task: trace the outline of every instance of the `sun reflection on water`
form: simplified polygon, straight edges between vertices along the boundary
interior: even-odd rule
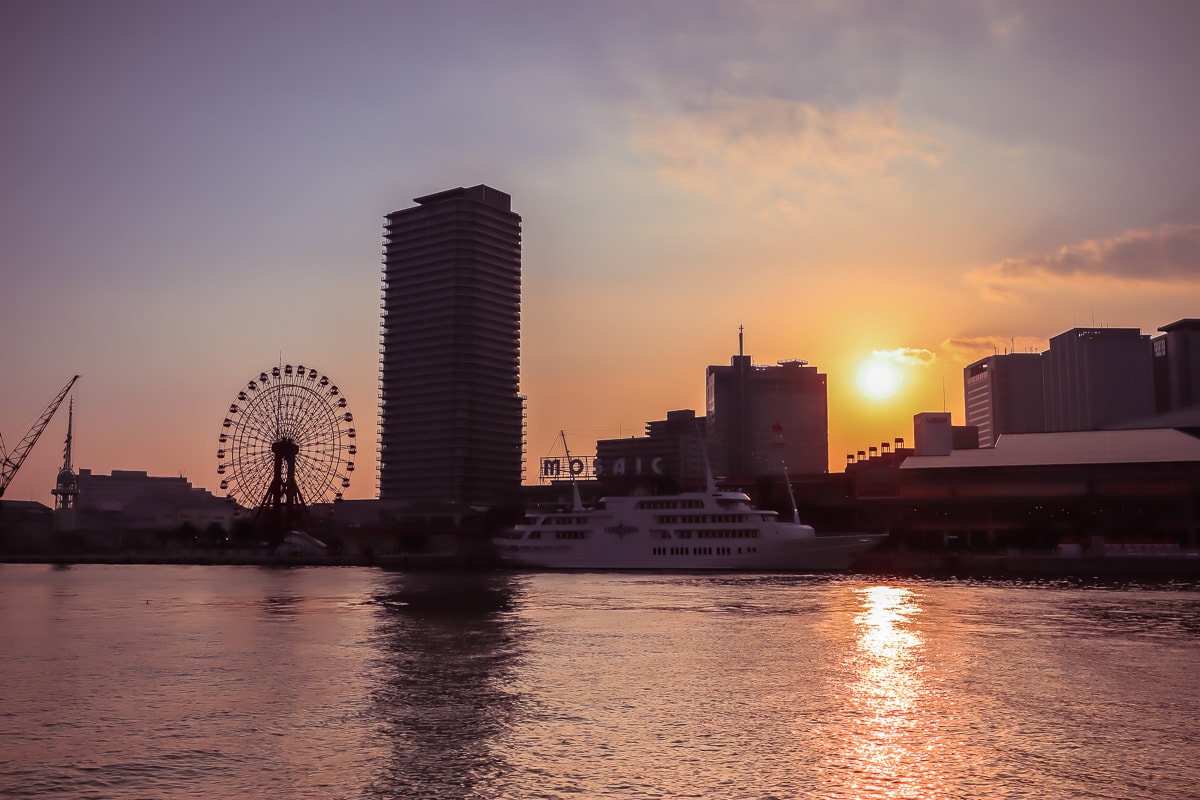
[[[849,694],[854,725],[847,756],[856,778],[852,782],[858,796],[886,798],[930,797],[939,794],[937,781],[924,754],[913,746],[914,741],[930,742],[928,731],[915,736],[915,729],[926,716],[921,665],[922,638],[917,628],[917,618],[921,612],[919,598],[909,589],[886,586],[873,586],[855,591],[862,608],[853,619],[857,636],[851,665],[854,675]]]

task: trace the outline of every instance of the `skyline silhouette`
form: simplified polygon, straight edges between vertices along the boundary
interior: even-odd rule
[[[726,363],[745,324],[747,353],[759,364],[800,357],[829,375],[830,469],[867,444],[911,435],[912,413],[947,408],[962,425],[962,366],[991,351],[1045,349],[1048,338],[1080,324],[1144,330],[1200,314],[1200,201],[1193,141],[1200,110],[1186,102],[1200,59],[1190,41],[1200,16],[1194,3],[1126,4],[1083,2],[1022,6],[890,3],[633,6],[457,3],[430,7],[367,3],[208,5],[8,3],[0,13],[0,89],[12,122],[0,132],[2,270],[6,317],[0,433],[17,442],[64,381],[76,373],[73,461],[96,472],[138,468],[218,491],[212,451],[230,395],[265,363],[320,363],[341,386],[356,414],[362,451],[350,499],[374,496],[382,219],[424,192],[483,183],[504,188],[523,220],[521,391],[528,399],[526,482],[562,428],[584,441],[634,434],[672,408],[703,408],[705,365]],[[49,426],[4,497],[50,503],[67,424],[61,414]],[[894,393],[870,399],[856,377],[869,363],[893,365]]]

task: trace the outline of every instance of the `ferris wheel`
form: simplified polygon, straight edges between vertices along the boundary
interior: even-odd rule
[[[277,366],[249,381],[230,405],[222,426],[217,454],[220,486],[229,501],[254,510],[258,521],[282,531],[297,526],[306,504],[341,500],[354,468],[356,433],[346,399],[328,377],[314,369],[289,365]]]

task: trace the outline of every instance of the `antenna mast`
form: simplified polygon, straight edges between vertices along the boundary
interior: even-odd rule
[[[68,420],[68,426],[64,449],[64,469],[73,470],[72,461],[73,421],[73,395],[69,401]]]
[[[73,395],[69,404],[68,426],[64,449],[64,462],[57,478],[56,488],[51,492],[55,497],[55,511],[68,511],[74,508],[76,498],[78,494],[78,482],[77,477],[73,470],[72,459],[73,424]]]

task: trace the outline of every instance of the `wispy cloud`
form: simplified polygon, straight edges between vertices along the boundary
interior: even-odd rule
[[[969,364],[989,355],[1017,352],[1041,352],[1049,346],[1047,340],[1029,336],[1013,337],[991,336],[955,338],[946,339],[941,344],[942,349],[952,361],[963,364]]]
[[[1060,285],[1065,281],[1151,285],[1200,283],[1200,225],[1163,225],[1153,229],[1129,231],[1112,238],[1091,240],[1063,247],[1054,252],[1035,256],[1007,259],[969,273],[968,280],[979,286],[984,293],[994,297],[1011,296],[1013,289],[1037,289]]]
[[[935,166],[939,157],[930,137],[906,128],[896,104],[879,102],[853,107],[830,107],[772,97],[744,97],[720,90],[678,113],[653,116],[642,114],[636,118],[635,145],[654,159],[662,175],[681,184],[717,191],[795,193],[797,181],[806,189],[827,190],[839,180],[862,176],[885,177],[893,165],[905,158]]]
[[[892,350],[876,350],[872,352],[872,358],[904,366],[930,366],[937,361],[937,355],[928,349],[918,348],[899,348]]]

